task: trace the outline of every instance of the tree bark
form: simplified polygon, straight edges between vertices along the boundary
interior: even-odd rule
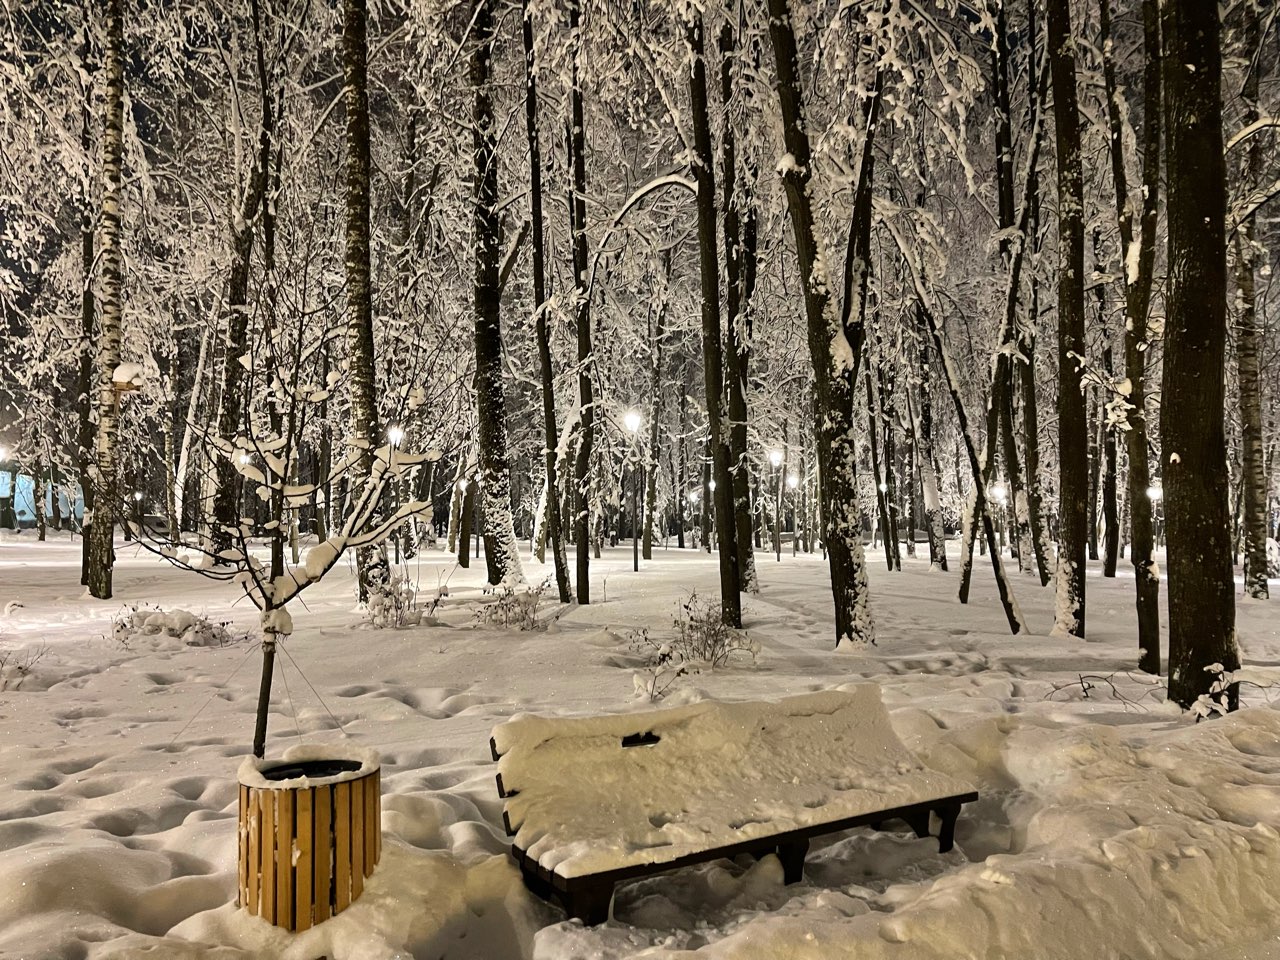
[[[1088,505],[1088,444],[1085,399],[1081,384],[1084,353],[1084,218],[1080,126],[1076,86],[1075,41],[1072,32],[1069,0],[1048,0],[1048,38],[1054,100],[1059,205],[1058,274],[1058,352],[1059,374],[1058,408],[1059,460],[1059,541],[1054,632],[1080,637],[1085,636],[1085,587]]]
[[[858,293],[851,295],[852,282],[846,282],[845,313],[853,318],[853,296],[857,297],[856,319],[846,323],[836,316],[830,293],[830,282],[815,225],[812,192],[812,157],[805,115],[796,43],[789,0],[768,0],[769,29],[776,67],[776,89],[781,112],[787,157],[782,171],[804,292],[808,347],[815,377],[815,428],[819,475],[822,536],[830,567],[835,613],[835,642],[874,642],[875,636],[861,536],[862,526],[858,503],[853,418],[854,379],[861,357],[864,330],[865,270],[858,272]],[[870,172],[867,158],[875,124],[868,123],[863,169],[855,196],[851,236],[863,232],[860,218],[870,214]],[[840,357],[834,356],[832,344],[843,341]]]
[[[729,439],[723,425],[723,380],[720,305],[720,267],[717,242],[715,186],[704,51],[704,23],[700,12],[695,12],[685,23],[687,43],[692,62],[689,77],[694,150],[693,172],[697,188],[697,212],[701,289],[702,349],[709,436],[716,487],[714,492],[720,578],[722,621],[734,628],[742,626],[736,521],[734,514],[734,478],[730,470]]]
[[[1153,280],[1159,195],[1162,85],[1159,0],[1142,0],[1145,50],[1143,100],[1145,104],[1141,217],[1138,238],[1134,236],[1134,209],[1129,201],[1123,149],[1121,109],[1111,52],[1109,0],[1100,0],[1104,83],[1107,94],[1112,168],[1121,245],[1125,262],[1125,372],[1129,387],[1129,408],[1127,412],[1126,451],[1128,460],[1126,505],[1130,515],[1131,557],[1135,571],[1139,669],[1159,675],[1161,663],[1159,623],[1159,570],[1153,558],[1153,505],[1148,495],[1149,475],[1145,388],[1148,314]]]
[[[919,347],[919,413],[913,420],[921,480],[925,523],[929,539],[930,559],[931,567],[946,573],[948,569],[945,534],[940,499],[939,471],[933,448],[933,422],[931,380],[927,343],[928,339],[922,304],[917,301],[915,309]]]
[[[593,359],[586,222],[585,134],[582,92],[579,80],[578,59],[581,55],[580,18],[580,0],[569,0],[569,22],[572,44],[570,96],[571,122],[568,140],[572,181],[570,204],[570,226],[575,284],[580,436],[575,458],[574,489],[576,573],[576,593],[579,604],[590,603],[589,561],[592,538],[590,465],[594,436],[595,408],[592,383]]]
[[[1254,213],[1241,222],[1235,237],[1236,252],[1235,270],[1239,296],[1238,332],[1236,350],[1241,411],[1244,559],[1245,592],[1253,599],[1269,599],[1266,541],[1268,513],[1266,469],[1263,446],[1262,390],[1260,380],[1259,350],[1262,333],[1256,310],[1255,275],[1257,256]],[[1244,124],[1250,125],[1259,119],[1259,64],[1248,65],[1242,96],[1246,105]],[[1243,26],[1241,41],[1246,56],[1251,56],[1259,41],[1258,11],[1254,2],[1243,2]],[[1259,137],[1250,139],[1244,162],[1244,182],[1253,186],[1262,174],[1262,144]]]
[[[664,324],[667,307],[666,294],[658,308],[655,328],[651,339],[653,355],[651,371],[650,393],[652,398],[648,427],[649,427],[648,447],[644,458],[645,500],[643,515],[642,555],[645,560],[651,560],[654,537],[654,524],[656,512],[657,479],[659,467],[658,441],[662,406],[661,402],[662,372],[662,346],[664,338]]]
[[[1224,368],[1226,335],[1225,166],[1222,137],[1220,28],[1217,5],[1199,0],[1164,0],[1162,7],[1166,55],[1163,59],[1169,134],[1167,155],[1170,287],[1166,322],[1161,425],[1169,578],[1169,698],[1185,708],[1212,691],[1214,663],[1229,672],[1238,669],[1224,423]]]
[[[751,478],[747,447],[748,342],[746,337],[751,291],[748,287],[754,278],[754,219],[749,208],[753,201],[747,191],[738,189],[733,108],[736,4],[729,0],[729,12],[723,19],[719,37],[721,59],[720,88],[724,119],[721,141],[721,175],[723,187],[723,224],[726,270],[726,302],[725,373],[728,396],[728,438],[733,486],[733,510],[740,590],[757,593],[759,587],[752,546]],[[750,236],[743,235],[741,211],[746,208]]]
[[[92,89],[90,57],[91,49],[89,25],[92,12],[89,0],[85,0],[83,11],[84,27],[80,58],[83,71],[81,110],[81,145],[86,164],[81,187],[81,260],[82,280],[77,409],[78,413],[77,464],[83,502],[81,584],[88,586],[92,511],[94,504],[94,492],[92,480],[95,428],[93,413],[94,336],[96,315],[94,285],[95,233],[90,184],[93,173],[88,159],[92,146],[91,119]],[[71,513],[76,512],[74,491],[70,498]]]
[[[124,53],[123,0],[105,0],[106,40],[104,63],[105,117],[100,245],[102,280],[101,321],[96,369],[98,419],[91,485],[94,491],[93,519],[90,533],[88,583],[90,595],[101,600],[111,598],[114,557],[113,534],[119,499],[116,474],[115,451],[119,414],[118,397],[113,384],[113,374],[121,359],[123,270],[122,238]]]
[[[532,226],[532,260],[537,343],[540,364],[544,438],[544,459],[547,490],[546,501],[546,523],[552,548],[556,583],[560,602],[567,603],[572,600],[566,551],[559,507],[559,484],[557,466],[558,438],[549,327],[546,316],[545,232],[542,203],[542,168],[537,115],[538,101],[533,26],[528,0],[522,0],[522,28],[526,79],[525,102],[530,174],[530,199]]]
[[[261,117],[256,154],[232,225],[231,244],[231,263],[227,289],[227,334],[224,349],[218,428],[220,439],[233,445],[243,429],[245,391],[242,385],[246,371],[241,361],[247,350],[249,282],[255,223],[266,196],[274,118],[272,111],[259,1],[253,0],[251,7],[261,107]],[[233,456],[217,455],[215,469],[217,481],[213,493],[211,538],[214,551],[228,547],[239,525],[238,516],[242,503],[243,481]]]

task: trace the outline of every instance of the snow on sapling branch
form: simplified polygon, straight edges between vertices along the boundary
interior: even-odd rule
[[[1239,691],[1241,686],[1252,686],[1265,692],[1276,686],[1275,681],[1253,669],[1245,668],[1234,671],[1227,671],[1222,663],[1216,662],[1202,668],[1213,677],[1209,692],[1200,695],[1190,708],[1190,713],[1195,716],[1195,722],[1234,711],[1239,708]],[[1271,703],[1269,693],[1266,700]]]

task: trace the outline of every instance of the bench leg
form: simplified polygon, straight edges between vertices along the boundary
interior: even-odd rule
[[[791,884],[802,880],[804,862],[809,846],[809,839],[800,839],[788,843],[780,844],[778,848],[778,856],[784,871],[784,884]]]
[[[586,926],[595,926],[608,920],[615,885],[608,882],[601,882],[574,891],[564,895],[566,910],[570,917],[582,920]]]
[[[927,810],[922,812],[914,812],[907,815],[904,818],[915,834],[919,838],[924,838],[930,836],[929,829],[929,814]]]
[[[939,853],[945,853],[953,849],[955,826],[961,809],[959,805],[950,805],[936,810],[941,820],[941,827],[939,835]]]

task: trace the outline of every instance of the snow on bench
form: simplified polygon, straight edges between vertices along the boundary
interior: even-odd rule
[[[558,898],[570,914],[592,924],[606,920],[615,882],[740,853],[779,853],[787,883],[799,881],[810,837],[894,818],[904,819],[920,837],[927,836],[931,811],[941,818],[940,851],[950,850],[960,805],[978,798],[971,786],[923,765],[896,737],[875,683],[843,690],[805,694],[775,702],[705,702],[661,711],[580,718],[517,717],[494,728],[491,742],[508,835],[514,835],[512,852],[530,889],[545,899]]]

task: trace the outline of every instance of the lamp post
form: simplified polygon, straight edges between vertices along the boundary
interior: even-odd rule
[[[639,487],[638,470],[639,465],[638,432],[642,424],[641,414],[635,410],[629,410],[624,417],[624,422],[627,429],[632,435],[633,440],[632,449],[634,460],[632,471],[632,501],[631,522],[633,538],[633,572],[638,572],[639,549],[638,526],[638,491]]]
[[[1000,546],[1002,553],[1005,545],[1005,508],[1007,501],[1007,487],[1002,483],[996,483],[991,490],[993,498],[1000,508],[1000,512],[997,518],[1000,538]]]
[[[393,466],[396,462],[395,452],[405,439],[405,432],[399,425],[393,424],[387,428],[386,435],[390,448],[388,459]],[[391,511],[399,507],[401,501],[399,483],[388,484],[385,496],[389,498],[394,498],[390,506]],[[394,560],[397,565],[401,562],[400,530],[398,526],[391,537],[394,553]]]
[[[1156,545],[1159,546],[1162,523],[1159,513],[1159,506],[1160,502],[1163,498],[1163,488],[1159,485],[1153,485],[1148,487],[1146,492],[1147,496],[1152,503],[1152,511],[1156,529]]]
[[[794,473],[786,475],[786,484],[792,495],[793,512],[795,508],[795,492],[799,483],[799,479]],[[793,547],[792,554],[794,558],[797,554],[798,532],[797,524],[793,523]]]

